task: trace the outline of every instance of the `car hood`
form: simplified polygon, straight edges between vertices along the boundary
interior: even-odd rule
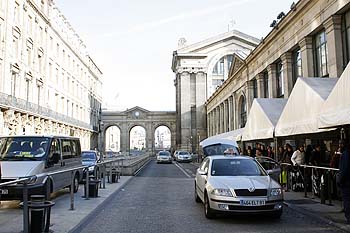
[[[1,178],[4,179],[10,179],[29,176],[41,173],[45,167],[45,162],[43,161],[1,161]]]
[[[211,185],[215,188],[241,189],[247,189],[251,188],[258,189],[279,188],[280,188],[280,185],[268,176],[220,176],[214,177],[212,176],[210,180]]]
[[[97,163],[93,160],[86,160],[84,161],[83,159],[82,164],[84,166],[89,166],[94,165]]]

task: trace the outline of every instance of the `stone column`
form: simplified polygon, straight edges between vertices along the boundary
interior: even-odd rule
[[[254,98],[254,80],[249,80],[251,81],[246,82],[246,87],[245,85],[246,92],[245,90],[246,95],[247,109],[248,113],[251,105],[252,105]]]
[[[303,38],[299,43],[301,53],[302,63],[302,76],[305,77],[314,77],[314,69],[313,50],[313,42],[312,37],[308,36],[308,37]]]
[[[223,104],[223,133],[227,131],[227,109],[226,100],[224,100],[222,104]]]
[[[268,76],[268,84],[269,94],[269,98],[276,98],[277,96],[277,84],[276,67],[276,63],[275,65],[274,63],[267,66]]]
[[[287,98],[289,97],[291,92],[293,88],[293,71],[292,58],[292,54],[291,52],[287,52],[283,54],[282,54],[281,58],[283,67],[283,75],[284,93],[284,97]]]
[[[263,73],[259,73],[256,77],[257,83],[257,94],[258,98],[264,98],[264,75]]]
[[[230,118],[231,121],[230,126],[230,130],[234,130],[235,128],[235,118],[236,120],[235,113],[235,101],[234,96],[231,95],[230,97],[231,101],[231,116],[230,114],[231,118],[230,116],[231,120]]]
[[[228,131],[231,131],[232,129],[231,125],[232,123],[232,101],[231,97],[232,96],[228,97],[227,102],[228,108],[228,112],[227,110],[228,114],[227,116],[228,118],[228,123],[227,121],[228,127]]]
[[[328,56],[327,61],[329,77],[340,77],[343,71],[343,48],[341,45],[342,38],[341,29],[341,15],[333,15],[324,22],[323,24],[325,28],[326,35],[327,41]]]

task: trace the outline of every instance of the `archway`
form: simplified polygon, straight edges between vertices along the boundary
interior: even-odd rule
[[[146,151],[147,144],[146,143],[146,131],[144,127],[140,126],[136,126],[132,127],[129,134],[130,148],[130,155],[136,155],[141,154],[141,153]]]
[[[239,122],[240,128],[245,127],[245,126],[247,119],[247,110],[246,99],[244,95],[242,95],[239,100],[239,117],[238,115],[239,119]]]
[[[121,136],[120,138],[121,133],[119,127],[115,126],[111,126],[107,128],[105,135],[105,151],[109,151],[118,152],[120,151],[121,143]]]
[[[170,150],[171,148],[171,132],[169,128],[169,127],[163,125],[156,127],[154,134],[154,143],[156,152],[162,150]]]

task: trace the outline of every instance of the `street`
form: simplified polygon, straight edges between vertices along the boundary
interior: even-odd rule
[[[287,207],[284,208],[284,212],[280,220],[273,220],[268,217],[251,215],[245,216],[223,216],[213,220],[209,220],[205,218],[203,210],[203,205],[195,203],[193,193],[193,187],[194,181],[193,177],[196,167],[192,164],[180,164],[173,162],[173,164],[157,164],[153,159],[149,164],[121,190],[113,195],[109,202],[100,208],[96,215],[88,217],[85,222],[76,232],[166,232],[276,232],[340,232],[340,231],[318,220],[291,210]]]

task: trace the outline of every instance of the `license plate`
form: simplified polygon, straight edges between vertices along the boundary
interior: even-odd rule
[[[265,200],[241,200],[240,203],[240,205],[247,206],[261,206],[265,205]]]
[[[0,194],[3,195],[7,195],[8,193],[8,189],[0,189]]]

